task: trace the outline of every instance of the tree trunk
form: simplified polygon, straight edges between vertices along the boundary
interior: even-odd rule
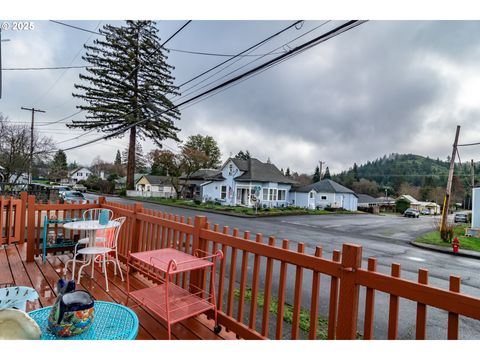
[[[129,146],[128,155],[127,172],[127,176],[126,189],[129,190],[134,190],[134,185],[135,163],[135,159],[136,137],[136,127],[132,127],[130,131]]]
[[[129,147],[128,159],[127,170],[127,190],[134,190],[134,177],[136,165],[136,126],[132,127],[130,132]],[[136,39],[134,71],[134,106],[137,123],[140,119],[139,113],[140,113],[139,107],[138,96],[138,79],[139,57],[139,34],[137,29]]]

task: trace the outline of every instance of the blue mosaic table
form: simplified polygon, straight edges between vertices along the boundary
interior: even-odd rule
[[[50,333],[47,329],[48,317],[52,307],[47,307],[29,312],[28,315],[34,319],[38,324],[42,332],[41,340],[133,340],[137,337],[139,323],[136,314],[128,308],[122,305],[110,302],[100,301],[95,301],[94,305],[95,313],[93,323],[87,331],[79,335],[71,337],[58,337]]]

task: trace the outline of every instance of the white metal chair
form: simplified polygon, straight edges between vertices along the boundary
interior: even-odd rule
[[[100,208],[93,208],[83,212],[82,217],[84,221],[94,220],[98,220],[100,216],[101,211],[105,209],[108,213],[108,217],[109,221],[112,219],[114,214],[112,210],[108,209]],[[75,245],[73,253],[74,255],[74,259],[77,252],[79,245],[89,245],[89,238],[87,237],[85,238],[79,239]],[[101,236],[96,236],[95,243],[100,243],[105,241],[104,231],[101,230],[96,233],[101,232]],[[67,266],[73,259],[71,259],[65,262],[65,269]]]
[[[76,257],[79,255],[90,256],[94,257],[98,256],[102,257],[103,272],[105,277],[106,285],[106,290],[108,293],[108,280],[106,266],[106,262],[112,262],[114,265],[114,274],[117,275],[117,265],[122,281],[124,281],[123,275],[118,258],[118,238],[122,227],[127,217],[121,217],[113,220],[121,224],[115,228],[113,237],[106,237],[104,243],[96,243],[95,246],[83,248],[77,251],[73,258],[72,278],[75,279],[75,273]],[[80,267],[78,274],[78,285],[80,282],[82,268],[88,265],[85,264]],[[91,259],[92,267],[91,278],[94,278],[94,259]],[[115,259],[108,259],[110,252],[115,252]]]

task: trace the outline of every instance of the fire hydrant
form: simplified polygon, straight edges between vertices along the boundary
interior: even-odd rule
[[[453,253],[457,254],[459,250],[460,247],[460,243],[457,237],[455,237],[452,241],[452,245]]]

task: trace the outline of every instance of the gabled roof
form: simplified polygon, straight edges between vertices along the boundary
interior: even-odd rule
[[[115,181],[119,184],[126,184],[126,181],[127,177],[125,176],[120,178],[116,180]],[[136,183],[144,174],[135,173],[134,176],[134,183]]]
[[[233,162],[239,169],[243,174],[235,178],[235,181],[248,181],[271,182],[290,184],[295,184],[297,182],[283,175],[281,171],[274,165],[270,163],[264,163],[255,158],[251,158],[247,160],[232,158],[231,159]]]
[[[69,172],[69,174],[70,176],[74,174],[80,170],[84,169],[90,172],[92,171],[86,167],[79,167]]]
[[[298,192],[310,192],[312,189],[319,193],[350,193],[357,196],[354,191],[343,186],[330,179],[325,179],[312,184],[297,188],[292,190]]]
[[[367,194],[357,194],[358,199],[358,203],[378,204],[379,203],[378,199],[375,198]]]
[[[144,178],[152,185],[170,184],[170,178],[166,176],[148,175],[142,175],[134,182],[136,183],[141,180],[140,179]]]
[[[187,178],[190,180],[224,180],[221,170],[215,169],[199,169],[192,174]],[[187,176],[183,175],[179,178],[182,180],[186,180]]]
[[[413,197],[414,196],[408,195],[402,195],[396,200],[402,199],[402,198],[409,202],[411,204],[413,203],[416,204],[420,202]]]

